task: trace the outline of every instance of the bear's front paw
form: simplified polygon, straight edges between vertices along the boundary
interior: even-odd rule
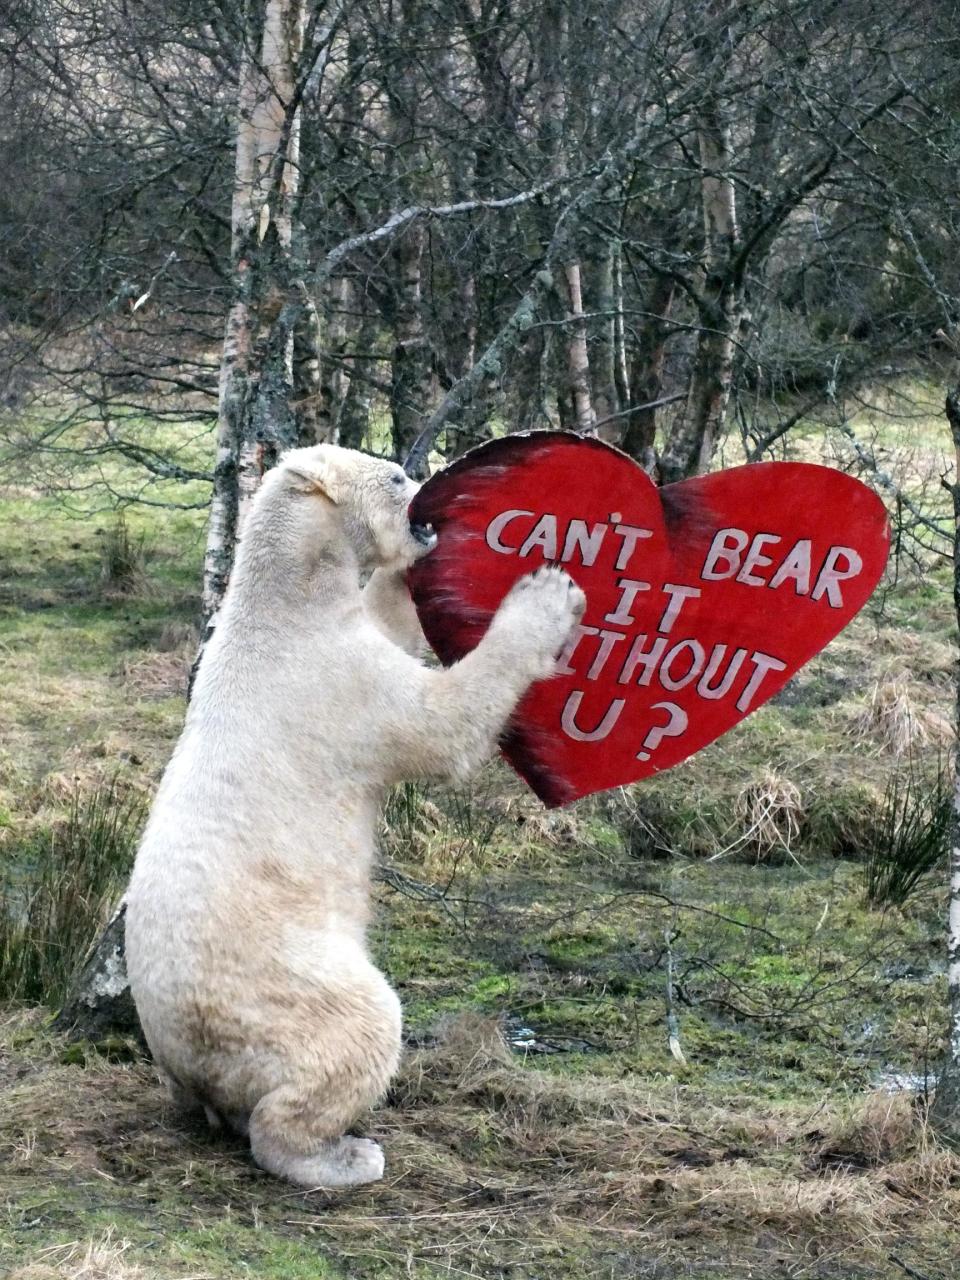
[[[546,566],[516,582],[498,609],[497,620],[498,628],[508,629],[520,654],[529,659],[533,680],[550,676],[573,627],[579,622],[585,610],[586,598],[582,590],[563,569]]]

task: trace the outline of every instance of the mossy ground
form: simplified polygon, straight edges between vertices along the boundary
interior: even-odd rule
[[[863,1280],[917,1273],[932,1280],[954,1276],[960,1251],[960,1158],[937,1145],[926,1123],[924,1088],[890,1093],[890,1081],[933,1071],[945,1035],[944,882],[933,876],[904,910],[874,911],[864,903],[862,849],[895,758],[879,688],[902,680],[913,718],[904,731],[927,761],[947,748],[955,647],[948,564],[931,552],[918,570],[905,561],[861,617],[768,706],[686,765],[646,784],[547,814],[499,762],[463,791],[408,786],[391,798],[384,820],[385,871],[372,946],[405,1002],[409,1047],[401,1078],[364,1130],[385,1142],[389,1169],[384,1183],[345,1195],[301,1194],[259,1173],[241,1144],[208,1135],[172,1110],[135,1045],[70,1048],[46,1029],[46,1011],[10,1006],[0,1021],[0,1273],[28,1280],[56,1277],[290,1277],[672,1277]],[[32,490],[0,498],[0,851],[9,864],[26,857],[37,830],[60,821],[72,790],[118,774],[149,793],[182,721],[203,540],[203,512],[150,509],[128,515],[132,540],[143,543],[137,579],[118,591],[102,574],[108,513],[81,520]],[[799,790],[798,822],[752,831],[744,816],[750,786],[775,798],[784,779]],[[931,431],[926,452],[879,434],[885,462],[935,474],[938,440]],[[668,969],[685,1065],[667,1046]]]

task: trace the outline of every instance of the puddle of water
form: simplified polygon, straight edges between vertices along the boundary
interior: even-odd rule
[[[560,1035],[542,1036],[516,1016],[508,1015],[503,1021],[504,1034],[507,1044],[517,1053],[530,1054],[591,1053],[603,1052],[602,1047],[576,1037]]]
[[[507,1033],[507,1041],[512,1047],[520,1049],[527,1049],[536,1042],[536,1034],[533,1029],[522,1025],[516,1025],[508,1028]]]

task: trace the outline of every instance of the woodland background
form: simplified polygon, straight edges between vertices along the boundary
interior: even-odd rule
[[[948,1277],[956,1269],[960,1160],[953,1151],[960,1075],[960,913],[950,976],[946,935],[956,639],[953,587],[955,464],[943,400],[955,383],[960,306],[956,4],[695,0],[451,0],[307,4],[304,0],[26,0],[0,15],[0,725],[0,1088],[0,1262],[16,1277],[438,1276]],[[110,1032],[70,1041],[50,1026],[122,890],[143,812],[182,723],[187,674],[226,583],[244,505],[284,446],[326,439],[394,456],[420,475],[490,435],[545,426],[597,434],[633,455],[659,483],[766,457],[821,460],[860,476],[888,501],[896,538],[887,579],[864,614],[770,704],[695,759],[661,778],[548,815],[498,763],[464,791],[408,786],[391,797],[384,816],[378,957],[404,997],[410,1049],[402,1078],[368,1129],[388,1144],[387,1182],[347,1196],[299,1196],[259,1175],[240,1148],[188,1130],[169,1109],[134,1038]]]

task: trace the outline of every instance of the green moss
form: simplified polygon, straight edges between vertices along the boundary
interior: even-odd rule
[[[508,1001],[516,986],[515,980],[509,975],[493,974],[471,983],[464,994],[464,1002],[468,1007],[473,1001],[479,1005],[497,1008],[503,1007],[503,1002]]]
[[[828,857],[858,856],[868,843],[870,833],[877,821],[880,799],[878,792],[872,787],[854,780],[839,780],[836,784],[813,795],[806,806],[804,825],[805,842],[813,854]]]
[[[617,932],[613,929],[587,926],[582,932],[553,932],[548,936],[545,951],[550,960],[556,963],[581,961],[601,956],[619,941]]]
[[[620,828],[615,823],[605,820],[602,814],[596,813],[587,817],[582,826],[582,836],[592,844],[597,851],[608,854],[618,854],[622,846],[623,834]]]
[[[746,982],[755,982],[765,987],[772,987],[790,992],[803,989],[816,979],[815,973],[803,965],[797,965],[796,961],[781,954],[756,955],[746,966],[736,966],[735,976]]]

